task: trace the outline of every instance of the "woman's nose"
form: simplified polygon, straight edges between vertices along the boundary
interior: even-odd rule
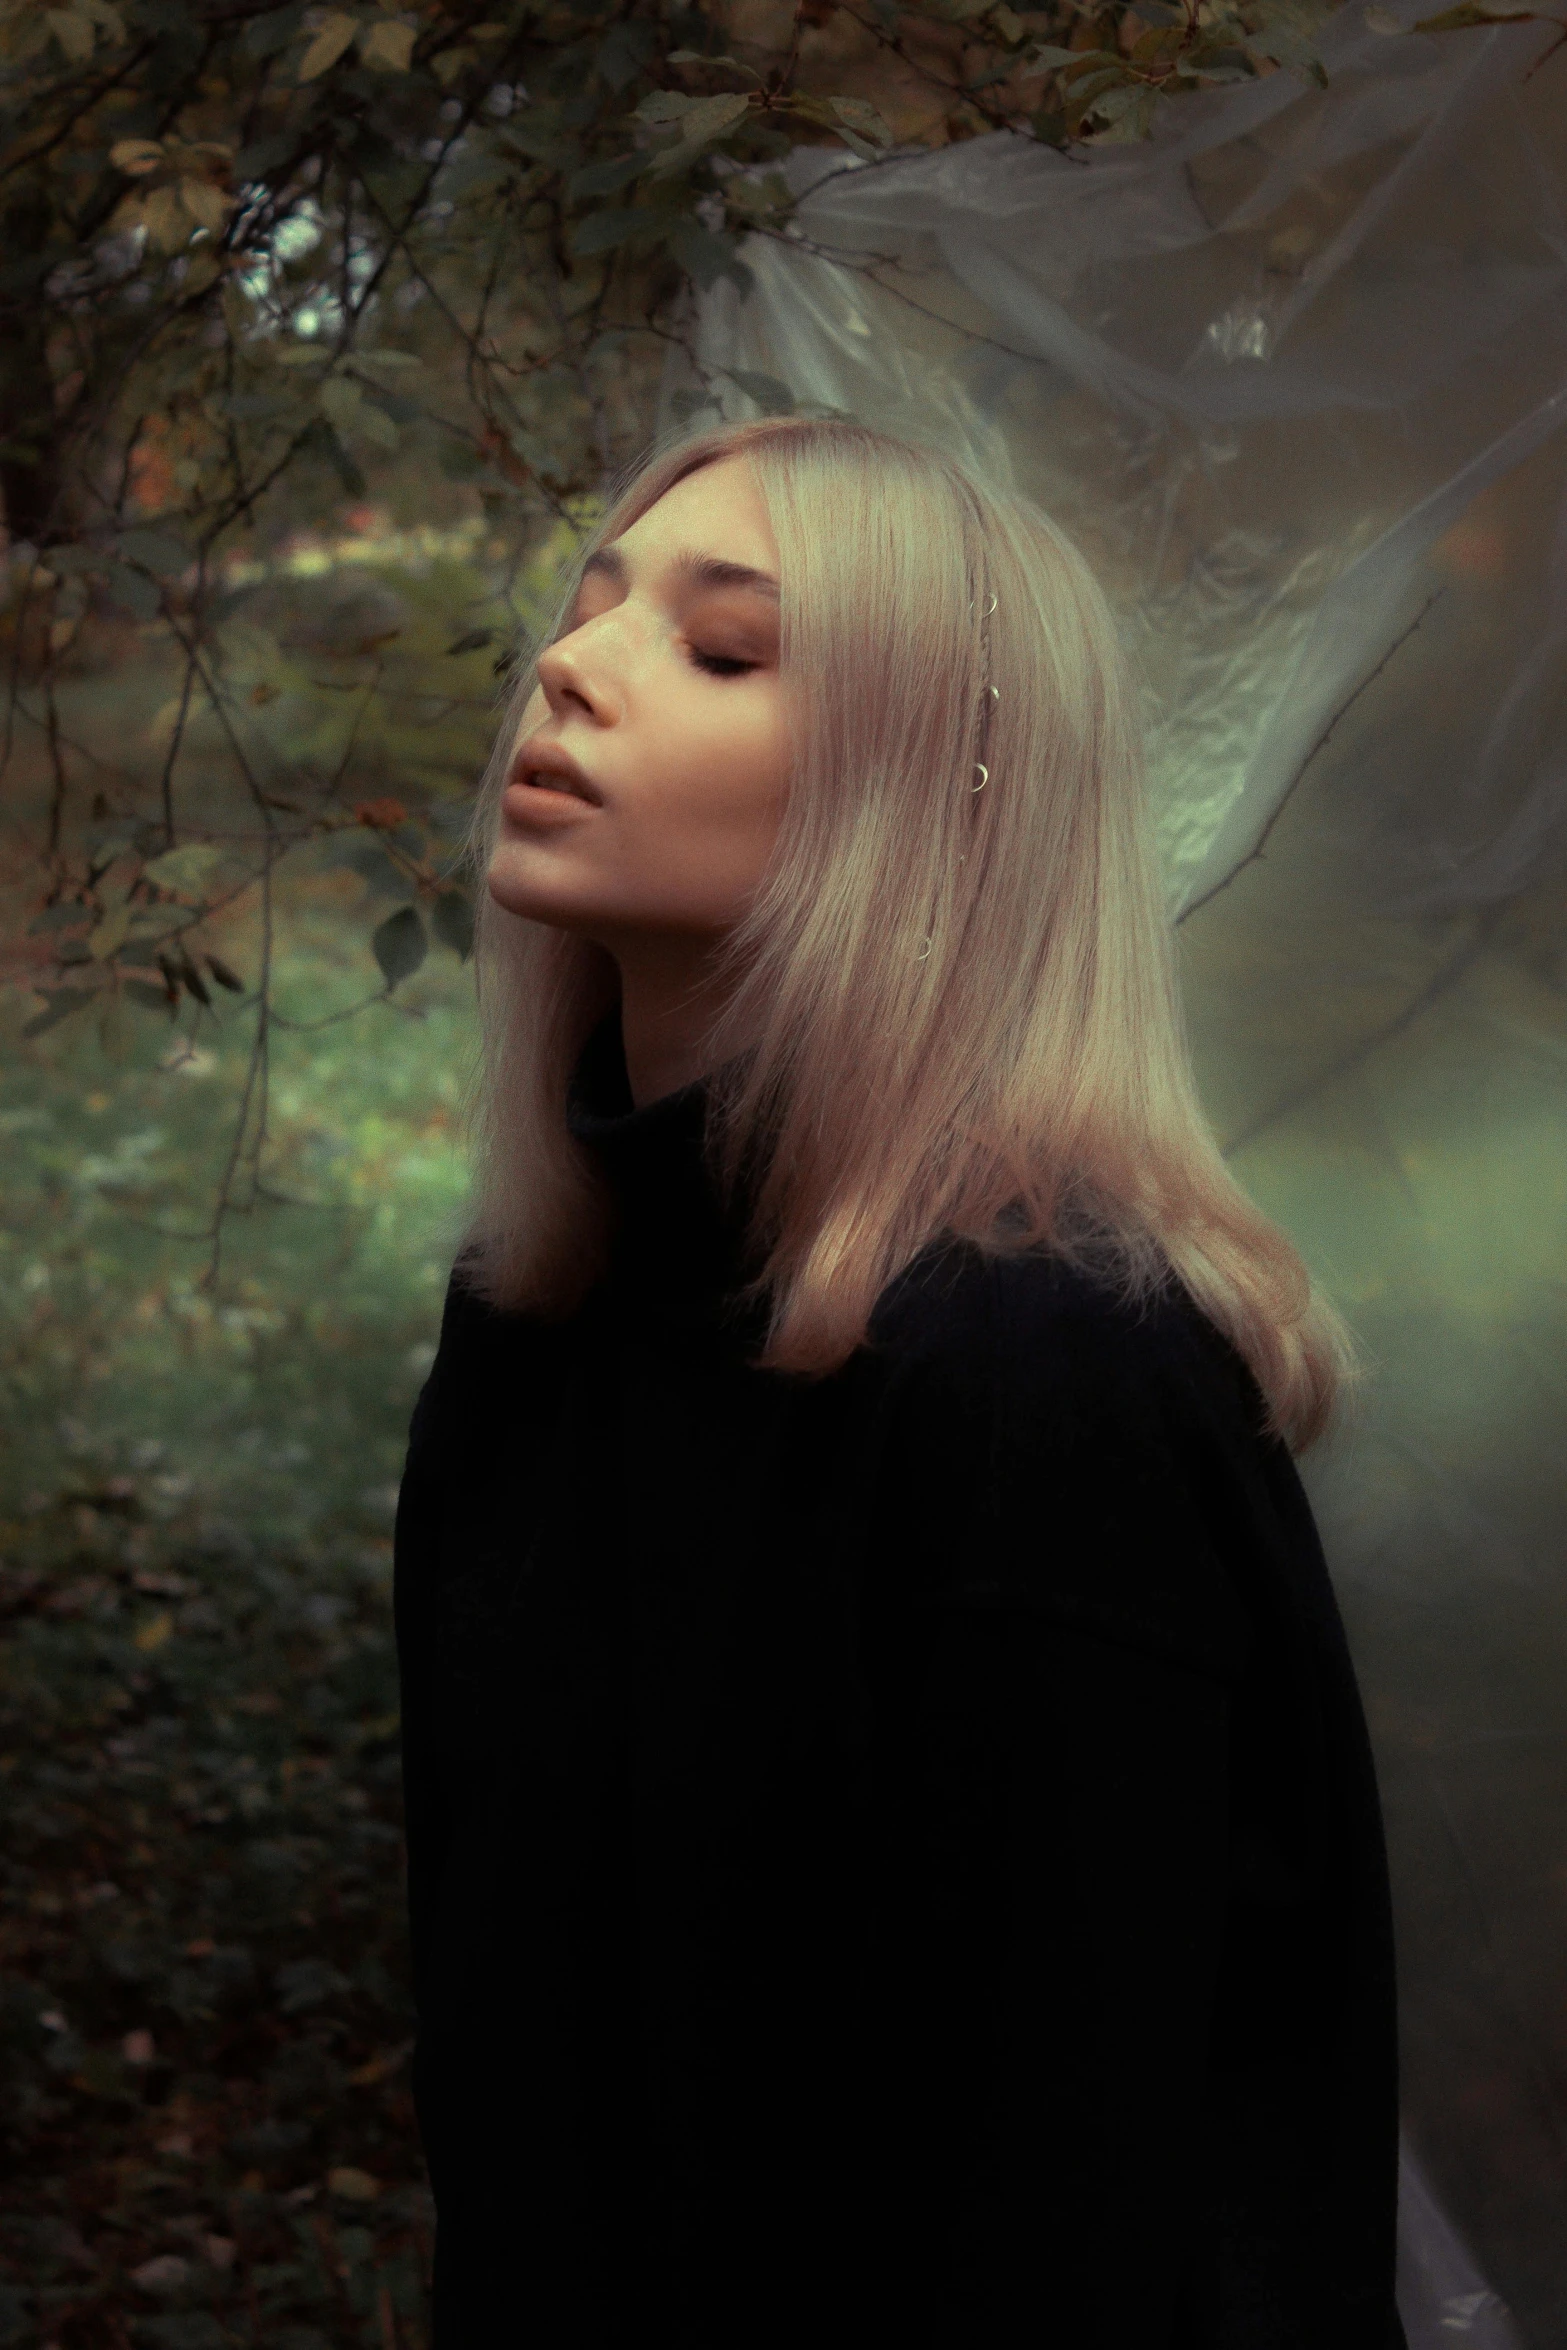
[[[607,634],[590,622],[547,648],[538,661],[538,679],[553,709],[576,706],[600,723],[612,723],[621,713],[621,695],[614,647]]]

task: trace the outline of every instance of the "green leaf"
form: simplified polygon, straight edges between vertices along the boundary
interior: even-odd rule
[[[279,134],[259,140],[241,149],[235,162],[234,177],[239,184],[253,180],[265,181],[276,171],[277,167],[296,152],[298,142],[295,134]]]
[[[668,244],[677,261],[704,290],[726,275],[734,279],[742,292],[748,291],[754,281],[751,270],[736,257],[735,239],[707,229],[689,218],[679,218],[670,230]]]
[[[45,996],[45,1008],[30,1019],[20,1031],[23,1038],[30,1039],[42,1034],[91,1000],[87,991],[71,989],[56,991],[41,991]]]
[[[651,27],[633,18],[614,23],[599,44],[594,61],[598,77],[612,90],[617,92],[624,88],[648,62],[655,50],[655,37]]]
[[[519,122],[508,123],[500,134],[501,142],[531,162],[556,165],[564,161],[573,150],[570,144],[563,139],[558,115],[553,109],[535,108]]]
[[[389,401],[385,397],[368,399],[362,405],[357,422],[357,430],[375,446],[393,452],[401,445],[397,422],[392,413]],[[407,410],[411,404],[399,401],[398,406]]]
[[[1279,65],[1305,71],[1314,81],[1319,75],[1326,84],[1314,45],[1327,20],[1327,8],[1318,0],[1253,0],[1247,14],[1249,27],[1245,44],[1252,53]]]
[[[167,990],[161,986],[131,977],[123,982],[123,993],[130,1001],[145,1008],[169,1015],[174,1008]]]
[[[106,568],[107,585],[114,599],[140,621],[150,621],[157,618],[161,610],[161,599],[157,587],[144,574],[118,562],[110,562]]]
[[[260,421],[295,412],[297,402],[286,393],[274,391],[231,394],[222,404],[225,413],[235,421]]]
[[[705,389],[682,389],[674,393],[669,403],[670,411],[678,422],[689,422],[694,416],[706,412],[718,412],[720,404],[715,394]]]
[[[185,898],[198,899],[206,888],[221,858],[221,852],[211,844],[190,843],[165,852],[145,867],[144,878],[160,889]]]
[[[1095,145],[1134,142],[1147,136],[1152,126],[1157,101],[1155,92],[1145,87],[1134,86],[1108,92],[1092,109],[1095,118],[1109,126],[1095,135]]]
[[[503,157],[493,154],[475,154],[456,157],[440,173],[437,192],[440,197],[456,202],[462,202],[516,178],[515,165]]]
[[[749,97],[741,93],[726,93],[689,102],[679,120],[681,136],[677,144],[660,152],[649,165],[646,175],[653,180],[670,177],[685,169],[731,131],[752,110]]]
[[[243,44],[248,53],[259,60],[275,54],[288,45],[302,27],[305,13],[304,0],[296,0],[296,4],[277,9],[252,19],[244,29]]]
[[[360,413],[364,403],[361,388],[347,376],[330,376],[320,387],[318,395],[320,406],[338,432],[356,429],[360,422]]]
[[[752,66],[728,53],[708,55],[694,49],[683,49],[670,52],[667,62],[671,64],[694,64],[706,67],[728,69],[745,75],[760,89],[765,88],[765,77]]]
[[[325,420],[319,420],[319,432],[310,436],[313,444],[333,467],[346,494],[357,499],[365,496],[367,487],[366,478],[339,435]]]
[[[645,169],[648,159],[641,151],[634,152],[592,164],[574,173],[567,184],[567,195],[573,200],[616,192]]]
[[[46,548],[41,559],[45,568],[58,576],[103,570],[105,559],[103,553],[82,545],[66,543]]]
[[[856,132],[844,125],[837,125],[838,138],[863,161],[875,161],[879,159],[880,151]]]
[[[184,543],[165,530],[150,528],[134,528],[120,534],[119,547],[124,557],[160,577],[178,576],[189,568],[194,558]]]
[[[405,906],[382,921],[372,936],[371,947],[389,991],[420,968],[426,957],[428,944],[422,920],[415,906]]]
[[[573,252],[584,257],[616,248],[635,236],[657,228],[667,216],[653,207],[634,206],[618,209],[606,209],[591,213],[575,226],[570,241]]]
[[[449,890],[436,899],[431,918],[431,925],[437,940],[465,962],[472,953],[474,934],[474,921],[472,907],[461,891]]]
[[[353,353],[353,365],[373,373],[384,372],[399,373],[423,368],[425,362],[415,353],[389,347],[366,351],[356,347]]]
[[[877,148],[888,149],[893,143],[893,133],[878,109],[867,101],[855,98],[831,97],[827,102],[840,123]]]
[[[1069,51],[1070,70],[1078,74],[1085,68],[1110,66],[1119,71],[1124,70],[1124,61],[1119,52],[1107,50]]]
[[[1067,104],[1073,114],[1079,121],[1094,108],[1096,100],[1112,88],[1126,88],[1130,79],[1122,65],[1079,77],[1071,84],[1067,93]]]
[[[702,101],[687,93],[664,90],[655,90],[644,97],[634,111],[634,118],[652,126],[665,126],[681,122],[688,112]]]
[[[744,369],[729,369],[728,374],[739,390],[758,405],[767,415],[785,415],[793,413],[796,405],[794,395],[786,384],[766,374]]]

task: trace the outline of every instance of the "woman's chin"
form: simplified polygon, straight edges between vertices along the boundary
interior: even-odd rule
[[[536,860],[529,855],[509,856],[504,845],[492,861],[486,875],[486,886],[493,902],[507,913],[562,929],[574,930],[590,927],[595,910],[583,901],[582,893],[551,882],[549,875],[536,870]]]
[[[504,845],[493,858],[486,875],[486,885],[493,901],[505,911],[527,918],[545,921],[555,920],[563,909],[561,891],[552,887],[534,868],[537,861],[525,850],[519,855]]]

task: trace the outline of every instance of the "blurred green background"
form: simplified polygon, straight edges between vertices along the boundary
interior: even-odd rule
[[[56,1010],[42,955],[89,956],[106,892],[68,923],[37,909],[36,871],[18,857],[10,910],[14,979],[36,953],[45,995],[8,991],[0,1088],[4,1454],[0,1461],[5,1955],[0,2031],[16,2190],[5,2222],[0,2341],[35,2343],[420,2342],[430,2219],[408,2094],[395,1679],[389,1613],[392,1518],[408,1416],[430,1358],[463,1198],[460,1110],[473,1033],[471,969],[453,868],[502,689],[493,644],[451,654],[488,617],[508,635],[535,615],[570,533],[545,533],[522,570],[473,515],[402,529],[364,505],[247,563],[221,647],[229,711],[264,713],[268,789],[343,771],[333,817],[273,872],[268,909],[255,882],[257,817],[210,710],[186,734],[184,788],[199,793],[211,856],[199,870],[201,993],[124,986]],[[163,637],[115,618],[91,635],[58,693],[61,731],[117,772],[159,760],[179,675]],[[371,941],[419,906],[424,958],[389,988]],[[263,1158],[253,1164],[264,922],[272,955]],[[99,807],[82,853],[108,867],[146,828]],[[17,831],[40,819],[48,772],[23,740]],[[233,1199],[216,1252],[211,1221],[227,1170]]]

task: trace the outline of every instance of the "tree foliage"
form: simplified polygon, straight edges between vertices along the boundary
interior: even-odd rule
[[[211,1229],[263,1183],[276,893],[297,853],[350,832],[405,883],[407,902],[369,940],[384,999],[418,966],[430,938],[463,955],[471,929],[453,866],[455,819],[514,640],[615,469],[647,439],[661,369],[687,341],[691,288],[747,278],[744,239],[795,234],[782,159],[800,141],[831,145],[872,170],[896,152],[1002,128],[1066,152],[1147,135],[1159,106],[1190,92],[1283,69],[1317,82],[1329,0],[1060,0],[1041,10],[970,0],[415,0],[409,5],[264,6],[252,0],[2,0],[0,16],[0,488],[7,526],[4,751],[32,925],[10,971],[39,998],[27,1034],[94,1012],[110,1049],[130,1018],[214,1017],[214,988],[242,999],[254,1023],[252,1077]],[[444,644],[412,627],[405,574],[438,557],[463,569]],[[786,386],[749,374],[722,385],[688,353],[687,412],[731,389],[766,410],[792,406]],[[253,958],[242,972],[218,950],[214,923],[252,906]],[[1485,21],[1470,0],[1432,24]]]

